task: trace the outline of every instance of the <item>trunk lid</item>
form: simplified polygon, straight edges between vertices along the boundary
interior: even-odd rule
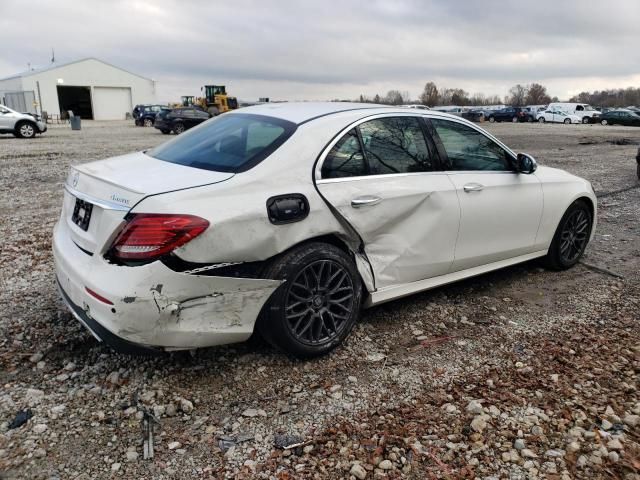
[[[234,174],[193,168],[156,159],[146,155],[142,151],[72,167],[66,182],[62,214],[62,220],[66,225],[74,242],[88,254],[103,250],[112,240],[130,209],[146,196],[221,182],[231,178]],[[82,222],[80,217],[87,215],[87,210],[91,210],[88,219],[88,224]]]

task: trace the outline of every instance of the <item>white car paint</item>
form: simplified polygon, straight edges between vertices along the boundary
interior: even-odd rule
[[[264,160],[245,172],[229,173],[193,168],[159,160],[140,152],[74,167],[67,178],[62,214],[54,230],[53,247],[57,278],[66,301],[78,319],[89,326],[97,337],[114,336],[137,345],[159,347],[167,350],[193,348],[242,341],[251,335],[259,312],[282,281],[278,280],[207,275],[195,270],[175,271],[159,261],[139,266],[115,265],[104,257],[131,213],[179,213],[199,216],[210,222],[208,230],[172,252],[181,261],[207,265],[211,270],[231,264],[266,261],[307,240],[330,235],[340,240],[350,250],[367,291],[365,305],[373,305],[546,254],[560,219],[573,200],[582,197],[597,203],[589,182],[559,170],[540,166],[534,174],[484,171],[439,171],[322,179],[321,165],[334,144],[355,125],[376,118],[404,116],[446,120],[468,126],[513,155],[509,148],[473,123],[445,113],[346,103],[261,104],[215,118],[190,131],[206,128],[208,124],[238,115],[253,114],[279,118],[298,124],[295,133]],[[275,226],[267,217],[265,202],[269,197],[296,192],[308,198],[309,213],[303,221]],[[88,230],[83,232],[71,219],[77,197],[94,205]],[[371,203],[355,208],[351,202],[363,198]],[[89,291],[114,303],[108,306]],[[482,186],[467,192],[468,185]]]
[[[548,105],[546,109],[550,110],[561,111],[570,115],[574,115],[579,118],[581,123],[588,123],[597,119],[602,113],[588,104],[583,103],[563,102],[553,102]]]
[[[553,109],[548,109],[539,113],[536,117],[537,120],[552,123],[567,123],[578,124],[582,123],[582,118],[576,115],[571,114],[558,110]]]

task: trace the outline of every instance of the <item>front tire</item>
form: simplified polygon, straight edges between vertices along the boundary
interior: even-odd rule
[[[496,121],[495,118],[496,117],[490,116],[489,118],[489,122],[492,123],[494,123]]]
[[[593,222],[592,214],[590,209],[584,200],[578,200],[570,205],[560,221],[545,260],[546,265],[553,270],[565,270],[575,265],[581,258],[588,243]]]
[[[568,118],[564,120],[564,124],[571,124],[571,119]]]
[[[518,121],[518,117],[514,116],[512,119],[512,123],[517,123]]]
[[[257,325],[259,333],[273,346],[295,356],[307,358],[319,356],[327,353],[340,344],[348,335],[359,317],[362,297],[362,284],[354,262],[347,254],[334,245],[323,243],[311,243],[297,247],[278,257],[267,267],[264,278],[286,280],[273,294],[264,308]]]
[[[540,117],[538,120],[539,123],[545,123],[545,121],[546,121],[544,117]]]
[[[585,124],[589,124],[590,122],[590,117],[585,116],[585,117],[582,118],[582,123]]]
[[[16,124],[16,136],[20,138],[31,138],[35,137],[37,131],[35,125],[28,121],[24,121]]]
[[[601,121],[601,125],[605,126],[608,125],[608,121],[606,119],[602,119]]]

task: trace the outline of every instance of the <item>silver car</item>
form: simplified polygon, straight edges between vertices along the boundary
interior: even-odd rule
[[[47,129],[46,124],[38,117],[31,114],[17,112],[5,106],[0,105],[0,134],[12,134],[19,138],[33,138],[37,134],[43,134]]]

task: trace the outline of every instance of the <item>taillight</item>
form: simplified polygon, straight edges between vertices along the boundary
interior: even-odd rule
[[[208,221],[197,216],[172,214],[133,214],[123,230],[114,241],[109,254],[116,259],[135,261],[150,261],[158,258],[185,244],[202,233],[209,225]]]

